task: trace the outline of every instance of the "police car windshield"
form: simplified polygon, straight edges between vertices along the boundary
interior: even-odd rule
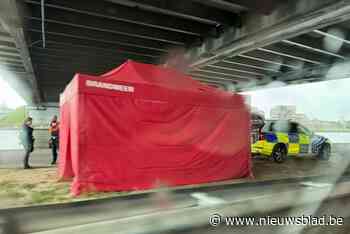
[[[288,121],[279,120],[277,121],[267,121],[262,130],[264,132],[288,132]]]

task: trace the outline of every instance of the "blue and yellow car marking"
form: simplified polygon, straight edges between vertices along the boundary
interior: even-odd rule
[[[252,145],[251,149],[253,154],[260,154],[264,155],[269,156],[271,155],[276,144],[280,143],[284,144],[287,148],[289,155],[306,154],[310,152],[317,153],[319,149],[319,146],[323,144],[322,140],[317,140],[316,142],[312,142],[312,146],[309,145],[311,140],[309,136],[304,134],[292,133],[287,133],[277,132],[275,133],[271,132],[268,133],[264,133],[264,140],[259,140]],[[311,146],[311,150],[309,150],[310,148]]]

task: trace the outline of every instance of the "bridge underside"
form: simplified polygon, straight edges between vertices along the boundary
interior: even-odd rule
[[[231,89],[242,90],[265,85],[274,80],[282,81],[289,84],[321,81],[325,79],[348,78],[347,62],[350,51],[350,41],[348,37],[350,14],[350,0],[298,0],[292,1],[262,0],[182,0],[178,1],[150,0],[106,0],[102,1],[66,0],[2,0],[0,4],[0,76],[4,78],[30,102],[38,104],[45,102],[57,102],[60,94],[76,72],[98,75],[121,64],[128,59],[147,63],[164,64],[184,69],[196,79],[209,84]]]

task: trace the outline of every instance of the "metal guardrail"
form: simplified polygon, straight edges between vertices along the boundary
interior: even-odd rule
[[[328,195],[330,187],[313,190],[296,187],[300,181],[324,181],[327,177],[313,176],[309,177],[259,182],[253,182],[245,184],[236,184],[176,190],[167,198],[167,203],[174,204],[169,207],[164,207],[156,202],[163,193],[156,192],[132,195],[128,196],[61,204],[6,209],[0,210],[0,232],[7,234],[42,233],[52,234],[71,233],[102,233],[125,233],[163,233],[167,230],[183,230],[190,228],[207,226],[209,214],[218,213],[225,215],[245,215],[259,214],[259,212],[268,212],[287,207],[299,203],[319,202]],[[253,198],[244,197],[240,200],[228,201],[223,205],[204,207],[198,206],[198,200],[192,197],[191,193],[198,192],[209,194],[225,194],[229,197],[245,196],[241,193],[237,193],[237,189],[245,191],[250,188],[255,189],[264,189],[264,194]],[[348,196],[350,192],[349,182],[343,182],[350,179],[345,176],[336,187],[337,196]],[[277,188],[282,185],[289,189],[283,191]],[[345,187],[342,183],[346,183]]]
[[[335,187],[334,191],[330,193],[330,188],[321,188],[304,191],[291,191],[262,196],[257,198],[249,199],[239,202],[229,202],[220,205],[203,207],[195,207],[187,209],[166,211],[117,220],[113,220],[59,229],[40,232],[40,234],[91,234],[95,233],[108,234],[116,233],[125,234],[143,234],[178,233],[282,233],[300,233],[301,228],[295,227],[291,230],[287,227],[260,226],[256,227],[234,226],[227,227],[224,222],[218,226],[214,227],[209,224],[209,218],[215,214],[221,217],[260,217],[267,214],[272,217],[285,216],[295,217],[303,215],[312,215],[320,217],[325,214],[324,211],[333,212],[328,214],[346,218],[350,217],[350,194],[349,183],[344,183]]]

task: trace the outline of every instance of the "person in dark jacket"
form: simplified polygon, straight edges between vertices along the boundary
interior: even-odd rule
[[[29,117],[27,118],[26,118],[22,126],[21,133],[20,131],[20,136],[21,144],[23,145],[25,152],[23,163],[24,163],[24,169],[30,169],[29,161],[30,153],[32,153],[34,150],[34,141],[32,123],[32,119],[33,118]]]
[[[57,158],[57,152],[59,145],[59,123],[56,115],[55,115],[50,123],[49,130],[51,136],[50,141],[50,146],[52,150],[52,160],[51,164],[53,165],[56,164]]]

